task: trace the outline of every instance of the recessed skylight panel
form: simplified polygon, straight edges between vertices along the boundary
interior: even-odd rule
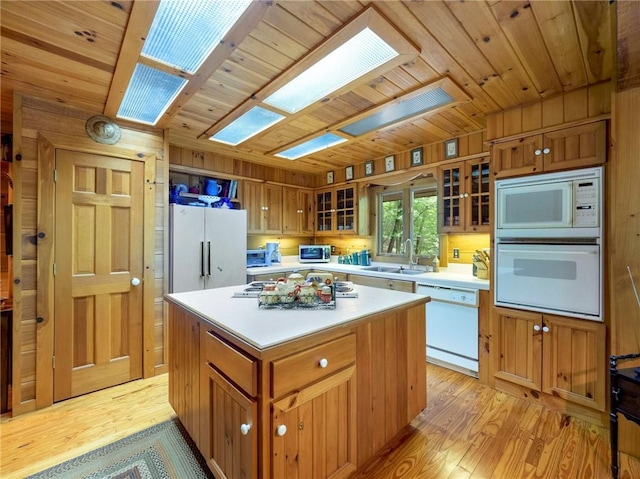
[[[345,138],[331,133],[328,133],[312,139],[306,142],[276,154],[275,156],[290,160],[294,160],[321,150],[326,149],[344,142],[347,141]]]
[[[207,57],[225,36],[251,3],[251,0],[161,0],[157,12],[142,50],[143,55],[190,73],[195,73]]]
[[[441,88],[437,88],[425,92],[410,99],[397,103],[392,104],[384,108],[369,116],[363,118],[339,129],[342,132],[354,136],[358,136],[399,122],[427,112],[437,107],[445,105],[454,101],[452,97]]]
[[[127,119],[144,123],[155,125],[171,103],[179,93],[186,83],[184,79],[141,64],[137,64],[117,114],[119,118]]]
[[[294,113],[315,102],[399,55],[396,51],[369,28],[365,28],[353,37],[271,95],[264,100],[265,103],[290,113]]]
[[[284,116],[266,109],[256,106],[225,127],[217,133],[210,137],[211,140],[235,146],[253,136],[282,120]]]

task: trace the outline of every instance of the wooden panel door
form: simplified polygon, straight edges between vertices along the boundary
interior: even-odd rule
[[[544,171],[552,171],[562,169],[588,167],[603,164],[606,160],[606,123],[602,121],[544,134],[544,145],[548,153],[544,154]]]
[[[606,405],[605,390],[606,390],[607,358],[605,350],[606,333],[604,324],[592,321],[580,320],[549,315],[544,315],[543,342],[543,378],[544,392],[563,398],[570,401],[603,411]]]
[[[55,265],[54,402],[142,377],[142,350],[143,290],[143,256],[144,162],[70,151],[56,150],[57,181],[55,188]]]
[[[537,391],[541,391],[542,351],[542,315],[538,313],[512,310],[501,308],[495,308],[497,324],[496,335],[497,356],[494,376],[531,389]]]
[[[492,169],[496,178],[524,175],[543,171],[543,163],[542,146],[543,140],[542,135],[534,135],[496,144],[492,148]],[[537,155],[535,151],[541,151]]]
[[[320,381],[273,403],[272,473],[270,477],[281,479],[338,479],[348,477],[356,468],[357,461],[356,436],[357,423],[356,412],[356,399],[355,366],[351,366]]]
[[[270,233],[275,234],[282,233],[282,200],[283,190],[282,186],[269,184],[263,184],[263,202],[266,209],[264,211],[264,220],[263,227],[264,233]]]
[[[300,209],[298,205],[298,190],[295,188],[287,187],[283,187],[282,215],[283,219],[283,233],[287,233],[291,234],[299,232],[299,213]]]
[[[202,380],[200,389],[202,405],[201,451],[209,467],[217,479],[254,479],[258,477],[257,466],[257,440],[259,432],[257,418],[257,402],[247,397],[243,393],[230,383],[208,363],[203,363],[201,367]]]
[[[263,227],[262,220],[264,213],[264,206],[262,196],[262,184],[257,182],[248,181],[244,181],[243,186],[243,194],[244,206],[247,212],[247,233],[261,233]]]

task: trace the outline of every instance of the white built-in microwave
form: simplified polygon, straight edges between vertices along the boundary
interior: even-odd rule
[[[601,238],[602,224],[602,167],[585,169],[500,180],[495,181],[495,233],[497,237],[536,237],[565,238],[586,237]]]

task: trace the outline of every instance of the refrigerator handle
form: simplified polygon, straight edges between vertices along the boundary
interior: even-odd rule
[[[200,275],[202,277],[204,277],[205,274],[204,269],[204,242],[201,242],[201,259],[200,264],[201,268]]]
[[[208,258],[208,276],[212,275],[211,274],[211,242],[209,241],[207,242],[208,254],[207,252]]]

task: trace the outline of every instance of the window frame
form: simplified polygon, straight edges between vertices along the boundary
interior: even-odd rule
[[[376,219],[373,235],[374,242],[373,260],[381,262],[391,262],[408,261],[409,256],[406,252],[398,253],[385,253],[380,250],[383,242],[381,237],[383,217],[382,211],[383,199],[386,195],[402,194],[403,208],[403,224],[402,239],[399,250],[403,252],[405,243],[407,238],[411,238],[415,242],[413,227],[413,214],[414,208],[413,203],[416,191],[429,190],[431,194],[427,196],[435,196],[439,209],[437,181],[432,177],[425,179],[417,180],[396,185],[380,186],[374,187],[372,192],[374,201],[377,220]],[[436,229],[436,234],[440,235]],[[409,208],[405,207],[409,204]]]

